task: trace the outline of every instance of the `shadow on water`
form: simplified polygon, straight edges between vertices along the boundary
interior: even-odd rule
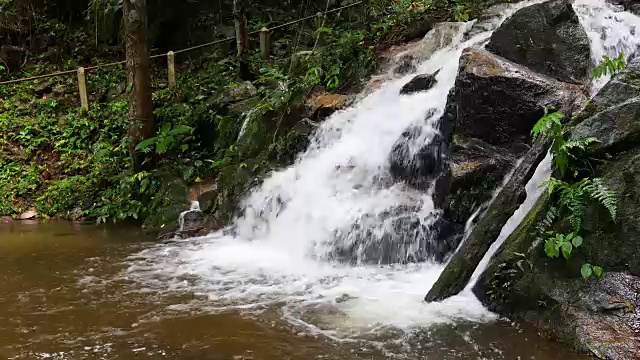
[[[161,294],[131,282],[123,275],[128,257],[151,245],[149,237],[134,228],[89,226],[61,222],[43,223],[4,223],[0,228],[0,359],[152,359],[167,358],[179,360],[238,359],[376,359],[396,358],[463,359],[477,358],[500,359],[576,359],[580,358],[557,344],[546,341],[527,329],[516,327],[505,322],[495,322],[488,324],[464,323],[441,325],[407,334],[394,334],[400,330],[390,329],[347,341],[335,341],[320,333],[312,334],[285,322],[280,308],[275,305],[243,312],[215,309],[215,304],[194,294],[177,292],[173,295]],[[316,310],[302,316],[313,323]]]

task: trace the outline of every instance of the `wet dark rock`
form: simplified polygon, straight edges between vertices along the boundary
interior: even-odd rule
[[[439,177],[447,174],[448,170],[447,160],[448,152],[448,139],[436,131],[432,134],[427,133],[431,129],[426,129],[422,126],[412,126],[405,131],[393,146],[389,159],[391,175],[397,180],[403,181],[415,188],[421,190],[426,191],[434,180]],[[431,109],[426,116],[427,120],[435,114],[435,109]],[[419,149],[416,152],[411,150],[415,148]]]
[[[509,60],[564,82],[585,85],[589,84],[589,72],[591,65],[590,45],[588,37],[573,9],[571,0],[553,0],[525,7],[517,11],[500,26],[492,35],[490,42],[487,46],[488,50]]]
[[[637,137],[638,129],[634,122],[638,117],[634,109],[640,95],[636,82],[640,73],[637,65],[632,64],[602,89],[576,118],[577,123],[571,135],[581,137],[600,137],[602,141],[598,148],[606,157],[606,161],[592,162],[594,176],[602,179],[606,186],[616,193],[618,214],[614,223],[607,210],[598,205],[593,205],[587,209],[581,234],[584,239],[583,245],[574,251],[568,261],[547,258],[535,227],[544,219],[551,202],[546,193],[508,238],[489,263],[473,290],[480,300],[491,310],[516,320],[532,322],[542,331],[580,350],[607,359],[635,359],[640,351],[640,294],[640,231],[640,144]],[[585,262],[603,267],[605,273],[602,279],[582,280],[579,269]],[[556,229],[563,226],[555,223]]]
[[[612,79],[587,105],[584,110],[577,117],[575,121],[580,123],[572,131],[572,136],[576,138],[597,137],[601,142],[593,146],[597,149],[604,152],[613,153],[626,150],[640,144],[640,109],[640,64],[634,62]]]
[[[441,262],[456,248],[462,238],[463,228],[459,225],[441,218],[421,218],[420,213],[420,206],[399,206],[379,214],[363,216],[350,227],[335,232],[332,257],[335,260],[357,264],[400,264],[420,262],[431,260]]]
[[[502,179],[516,162],[516,158],[511,154],[499,148],[474,138],[466,138],[462,136],[454,136],[453,142],[451,159],[452,181],[452,191],[461,190],[466,190],[474,187],[479,179],[484,176],[491,176],[496,179]]]
[[[477,139],[455,135],[453,139],[450,162],[451,166],[451,181],[450,188],[445,201],[445,211],[448,217],[453,221],[464,224],[474,212],[490,199],[494,191],[516,162],[516,158],[508,152]]]
[[[182,217],[183,222],[182,225],[182,231],[187,232],[193,231],[197,231],[203,228],[205,219],[204,213],[198,209],[196,210],[191,210],[184,213]]]
[[[188,196],[191,201],[197,201],[200,209],[205,213],[209,213],[213,211],[215,207],[218,194],[218,185],[216,179],[212,178],[205,178],[191,185],[188,190]]]
[[[516,153],[527,148],[523,144],[529,143],[532,126],[543,116],[545,107],[554,107],[569,115],[580,109],[586,98],[582,93],[578,86],[559,82],[551,78],[537,73],[481,49],[469,48],[464,51],[460,60],[460,68],[455,85],[449,96],[447,109],[444,118],[444,122],[455,124],[455,134],[478,138],[490,144],[502,147]]]
[[[453,257],[425,298],[426,302],[441,301],[462,291],[470,279],[475,269],[491,245],[495,241],[504,225],[526,198],[525,186],[546,154],[547,144],[546,140],[540,138],[528,152],[516,168],[510,178],[496,195],[488,209],[480,214],[478,222],[460,248]]]
[[[422,74],[416,76],[401,88],[400,93],[402,95],[406,95],[413,94],[417,92],[427,91],[433,87],[437,82],[436,78],[439,72],[439,70],[432,74]]]
[[[604,359],[635,359],[640,350],[640,310],[640,278],[632,273],[616,271],[625,268],[612,256],[608,261],[604,258],[615,251],[617,244],[604,243],[614,238],[608,234],[602,241],[599,236],[585,238],[585,245],[595,241],[597,248],[581,248],[574,252],[570,260],[547,258],[543,250],[543,243],[537,240],[536,227],[544,217],[549,205],[549,198],[545,193],[537,204],[519,226],[509,237],[493,258],[473,289],[477,297],[492,311],[515,320],[533,323],[539,330],[583,352],[590,353]],[[602,279],[583,280],[580,276],[580,266],[586,261],[603,265],[605,272]],[[626,248],[618,250],[620,254],[630,259],[639,249]],[[613,249],[599,259],[591,258],[589,254],[599,254],[605,245]],[[618,243],[638,242],[629,238],[617,239]]]

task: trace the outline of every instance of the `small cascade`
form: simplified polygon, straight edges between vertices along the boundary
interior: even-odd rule
[[[195,216],[199,218],[202,212],[200,208],[200,205],[198,201],[191,201],[190,208],[189,210],[181,212],[179,215],[178,221],[179,225],[179,231],[181,232],[185,231],[185,221],[191,220],[190,219]]]

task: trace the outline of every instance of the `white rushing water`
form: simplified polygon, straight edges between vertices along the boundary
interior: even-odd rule
[[[435,136],[434,123],[443,112],[448,93],[454,83],[462,50],[470,46],[482,46],[505,17],[533,1],[507,6],[501,17],[465,40],[465,34],[473,24],[468,22],[454,34],[451,44],[447,44],[418,66],[416,73],[388,80],[349,109],[334,114],[320,126],[309,148],[293,166],[273,174],[243,201],[244,215],[234,221],[231,228],[205,237],[155,246],[131,258],[128,276],[157,291],[190,291],[207,298],[218,308],[233,308],[257,311],[272,306],[280,308],[286,320],[319,331],[320,323],[324,334],[339,338],[365,333],[381,327],[390,327],[409,330],[440,322],[450,322],[459,320],[484,321],[494,318],[468,290],[440,303],[425,304],[422,299],[445,266],[431,261],[406,265],[353,265],[333,261],[337,239],[360,250],[358,241],[384,241],[385,235],[394,231],[394,221],[411,209],[411,222],[418,231],[411,234],[414,240],[425,234],[438,216],[430,194],[416,191],[390,181],[387,159],[395,142],[409,126],[421,126],[424,143]],[[603,0],[578,0],[575,6],[592,42],[594,61],[604,54],[615,55],[621,49],[630,54],[640,40],[635,34],[638,17],[614,12]],[[505,227],[493,252],[516,226],[535,202],[541,191],[537,186],[548,176],[550,161],[547,157],[527,187],[527,200]],[[431,90],[408,96],[399,96],[399,89],[417,73],[433,73],[438,70],[437,83]],[[418,244],[410,242],[403,244],[406,255],[410,257]],[[367,254],[357,250],[356,261],[366,260]],[[397,216],[396,209],[405,209],[405,213]]]
[[[602,60],[605,55],[611,58],[617,57],[622,51],[628,60],[632,55],[636,54],[637,50],[640,45],[640,17],[627,12],[621,11],[622,7],[617,7],[610,4],[605,0],[575,0],[573,7],[577,15],[591,42],[592,61],[595,66]],[[610,76],[604,76],[593,81],[593,87],[592,91],[594,94],[599,90],[610,80]]]

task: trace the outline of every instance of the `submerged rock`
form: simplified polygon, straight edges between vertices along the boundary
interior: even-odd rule
[[[440,301],[461,292],[469,281],[474,271],[488,250],[500,233],[504,225],[526,198],[525,186],[546,154],[546,140],[539,139],[523,158],[509,179],[493,199],[489,207],[479,218],[478,222],[460,248],[455,254],[426,296],[424,301]]]
[[[400,93],[402,95],[407,95],[412,94],[418,92],[426,91],[432,88],[437,82],[436,78],[439,72],[439,70],[432,74],[422,74],[416,76],[401,88]]]
[[[573,9],[571,0],[552,0],[546,2],[525,7],[517,11],[509,18],[493,33],[487,49],[496,54],[543,74],[554,77],[564,82],[585,85],[589,84],[589,72],[591,65],[591,58],[590,43],[587,35]]]
[[[460,60],[460,68],[454,88],[449,97],[444,120],[455,124],[455,133],[480,139],[490,144],[506,148],[515,152],[519,152],[527,148],[521,146],[528,143],[532,127],[544,114],[545,108],[554,107],[569,115],[580,109],[586,98],[577,86],[560,82],[532,71],[481,49],[469,48],[464,51]]]
[[[457,247],[462,237],[463,229],[460,225],[448,221],[440,217],[422,216],[420,206],[398,206],[394,208],[375,215],[366,215],[357,220],[352,226],[335,232],[332,256],[335,260],[357,264],[401,264],[421,262],[429,260],[441,262]]]

